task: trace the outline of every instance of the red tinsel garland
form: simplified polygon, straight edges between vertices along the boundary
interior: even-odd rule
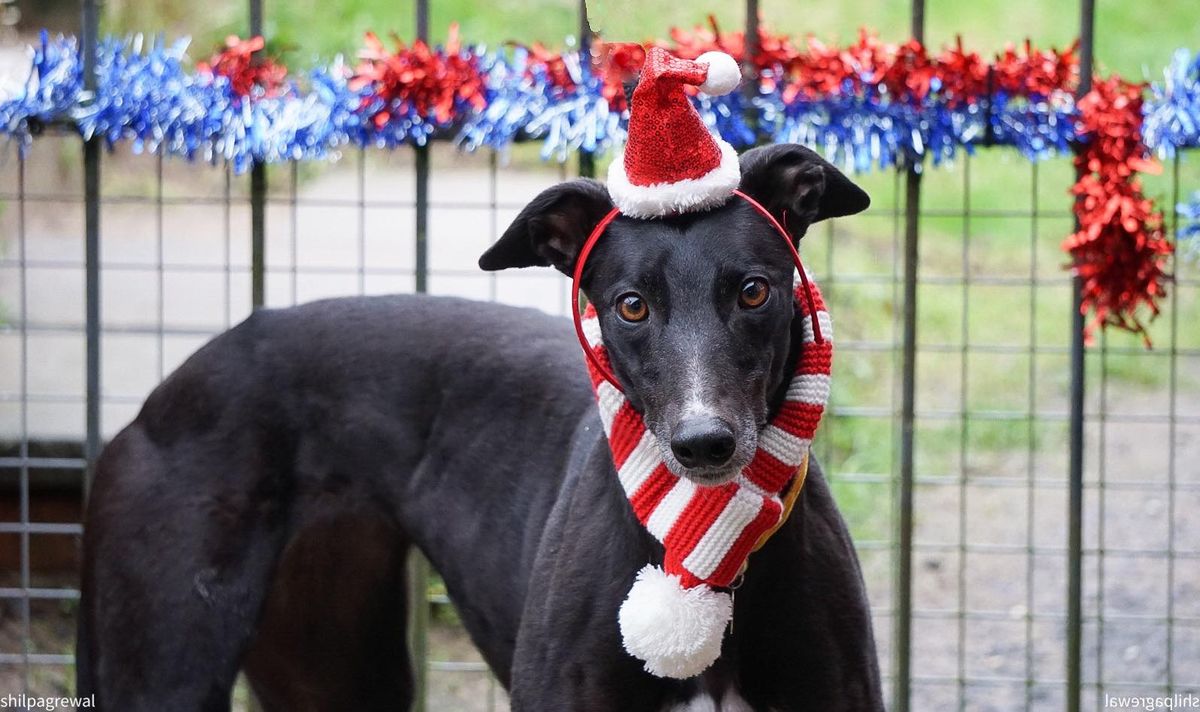
[[[230,80],[232,89],[238,96],[247,97],[256,87],[267,96],[276,96],[284,86],[288,71],[286,66],[268,57],[257,57],[253,54],[265,48],[264,38],[260,36],[244,39],[232,35],[226,38],[224,49],[215,55],[207,62],[201,62],[197,64],[198,71],[226,77]]]
[[[535,42],[528,49],[533,60],[544,65],[547,77],[550,83],[564,93],[568,93],[576,89],[576,83],[572,77],[566,61],[561,53],[549,49],[540,43]]]
[[[411,108],[422,117],[433,116],[438,123],[446,124],[454,117],[456,101],[465,101],[478,111],[486,107],[484,82],[473,59],[461,56],[457,24],[452,24],[444,52],[435,52],[424,40],[417,40],[408,48],[399,37],[393,36],[397,51],[389,52],[375,33],[366,33],[366,46],[359,54],[360,60],[350,86],[355,89],[371,85],[376,97],[384,101],[385,106]],[[375,114],[373,120],[378,127],[390,121],[391,112],[386,109]]]
[[[989,64],[978,53],[965,51],[960,39],[936,56],[930,56],[926,48],[914,40],[899,44],[884,43],[878,36],[862,29],[856,42],[844,48],[830,47],[809,35],[804,48],[797,48],[788,36],[759,27],[759,51],[752,61],[770,90],[786,76],[785,102],[800,96],[810,99],[857,93],[869,89],[889,95],[898,101],[921,102],[933,91],[966,104],[988,94],[989,85],[1012,96],[1047,96],[1056,91],[1073,92],[1078,80],[1078,41],[1064,50],[1039,50],[1027,41],[1020,50],[1010,45]],[[721,32],[714,18],[709,18],[710,27],[695,27],[691,32],[676,28],[671,31],[672,44],[656,43],[688,59],[712,50],[723,50],[743,62],[746,52],[744,32]],[[641,61],[631,49],[624,54],[635,59],[637,67]]]
[[[1078,39],[1064,50],[1036,50],[1028,39],[1024,44],[1024,52],[1018,52],[1011,44],[993,61],[994,87],[1013,96],[1048,96],[1057,91],[1074,92],[1078,85],[1080,68],[1078,53],[1079,43]]]
[[[1141,139],[1143,87],[1114,77],[1099,83],[1077,106],[1084,140],[1075,162],[1080,176],[1072,191],[1078,198],[1074,209],[1081,229],[1063,242],[1073,268],[1083,279],[1083,311],[1094,313],[1086,334],[1090,340],[1096,325],[1112,325],[1140,334],[1149,346],[1145,325],[1136,313],[1144,305],[1156,317],[1168,278],[1163,266],[1174,248],[1164,235],[1161,214],[1142,192],[1136,173],[1158,170]],[[759,35],[760,53],[752,60],[768,85],[787,77],[782,99],[789,102],[800,96],[810,100],[871,90],[903,102],[919,103],[935,92],[955,103],[969,104],[998,90],[1011,96],[1044,98],[1075,93],[1080,77],[1077,41],[1063,50],[1037,50],[1028,40],[1020,49],[1010,45],[990,63],[963,48],[960,40],[933,58],[921,44],[912,40],[898,45],[885,43],[874,35],[862,30],[856,43],[844,48],[830,47],[809,36],[805,49],[797,49],[788,38],[762,28]],[[743,32],[722,33],[711,16],[709,28],[697,27],[692,32],[672,29],[673,52],[691,59],[709,50],[723,50],[743,62],[747,51]],[[606,55],[623,59],[622,73],[606,71],[606,80],[616,82],[641,65],[640,47],[623,45]]]
[[[1112,325],[1138,333],[1150,344],[1138,310],[1144,306],[1155,317],[1169,277],[1163,268],[1173,248],[1163,233],[1162,215],[1143,193],[1136,173],[1158,170],[1141,139],[1143,87],[1114,77],[1100,82],[1076,106],[1082,139],[1075,162],[1079,177],[1072,189],[1080,229],[1062,243],[1083,283],[1083,310],[1094,314],[1088,326],[1089,340],[1096,325]],[[1010,96],[1068,101],[1079,83],[1078,42],[1061,51],[1009,46],[990,62],[962,47],[961,40],[933,57],[919,42],[886,43],[864,29],[855,43],[841,48],[828,46],[809,36],[800,49],[785,35],[775,34],[764,27],[759,30],[759,51],[751,60],[768,91],[783,83],[783,101],[867,94],[918,105],[934,94],[953,105],[973,104],[999,92]],[[457,26],[452,24],[444,51],[436,51],[420,39],[409,47],[396,38],[396,52],[388,52],[376,35],[369,33],[350,87],[371,87],[371,97],[362,100],[385,106],[371,117],[378,128],[387,124],[397,109],[448,124],[463,101],[478,111],[486,107],[485,83],[473,57],[462,55]],[[245,40],[229,37],[225,48],[199,69],[229,78],[237,95],[276,95],[285,85],[287,67],[254,54],[265,47],[261,36]],[[645,44],[594,42],[591,66],[602,79],[601,94],[615,112],[627,110],[624,85],[635,80],[645,57]],[[707,27],[671,31],[672,43],[657,43],[688,59],[713,50],[725,51],[744,63],[747,51],[743,32],[722,32],[712,16]],[[537,44],[529,48],[532,60],[543,65],[550,84],[566,95],[578,88],[562,55]]]
[[[622,113],[628,109],[627,100],[624,88],[625,83],[635,80],[645,60],[645,46],[634,43],[619,43],[595,42],[592,47],[594,67],[602,81],[601,95],[608,103],[611,110]]]
[[[1149,309],[1151,320],[1159,313],[1158,300],[1164,296],[1169,278],[1163,267],[1174,248],[1164,235],[1162,215],[1143,193],[1137,172],[1158,172],[1158,164],[1148,158],[1148,151],[1142,140],[1142,86],[1113,77],[1096,83],[1091,91],[1077,104],[1084,138],[1074,162],[1079,177],[1071,192],[1077,197],[1074,209],[1080,228],[1062,244],[1073,260],[1071,266],[1082,279],[1082,312],[1095,312],[1087,328],[1089,342],[1096,325],[1112,325],[1140,334],[1149,347],[1150,340],[1137,312],[1142,305]]]

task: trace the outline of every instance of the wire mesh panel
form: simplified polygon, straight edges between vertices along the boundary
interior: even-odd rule
[[[62,190],[54,175],[77,173],[77,169],[57,165],[53,158],[62,150],[78,150],[78,141],[47,139],[23,158],[8,146],[0,158],[3,164],[0,272],[0,385],[0,624],[0,690],[57,689],[73,663],[73,614],[78,596],[76,577],[82,501],[80,483],[85,464],[81,447],[84,416],[82,371],[73,367],[83,352],[81,296],[74,283],[65,280],[79,261],[77,210],[49,219],[45,207],[56,204],[82,206],[81,194]]]
[[[1056,243],[1072,227],[1060,193],[1070,173],[1065,163],[1031,165],[998,151],[927,174],[922,217],[916,432],[913,708],[1060,709],[1064,698],[1066,433],[1067,317],[1071,290]],[[52,693],[69,691],[83,457],[85,382],[81,194],[62,187],[78,184],[79,166],[52,158],[79,146],[72,138],[42,137],[24,159],[9,147],[4,178],[3,349],[2,441],[5,626],[0,657],[6,688]],[[1100,705],[1107,696],[1188,691],[1197,685],[1196,537],[1188,513],[1200,493],[1190,464],[1200,439],[1200,346],[1190,325],[1200,308],[1194,264],[1180,261],[1166,314],[1153,327],[1154,351],[1118,332],[1101,333],[1089,359],[1085,663],[1087,694]],[[200,344],[249,313],[251,298],[248,182],[222,168],[204,168],[119,152],[108,158],[103,187],[101,432],[106,439],[132,418],[147,392]],[[904,216],[902,182],[896,174],[863,177],[876,202],[865,215],[815,229],[803,242],[804,258],[822,284],[838,324],[834,403],[817,447],[856,538],[875,611],[882,660],[892,655],[899,293],[898,254]],[[332,295],[413,291],[415,280],[411,154],[354,151],[334,166],[286,165],[271,170],[267,206],[266,302],[277,307]],[[484,275],[473,262],[529,198],[565,175],[524,162],[434,150],[429,204],[429,291],[532,306],[565,316],[570,306],[566,281],[551,270]],[[430,637],[430,708],[487,709],[504,699],[460,630],[435,579]],[[1167,175],[1168,205],[1199,182],[1178,162]]]
[[[1065,528],[1059,528],[1066,505],[1065,460],[1066,358],[1044,362],[1050,353],[1064,354],[1072,292],[1057,245],[1072,227],[1066,204],[1045,211],[1038,205],[1044,186],[1061,196],[1062,181],[1045,182],[1065,165],[1032,165],[1002,152],[968,159],[937,176],[927,176],[922,258],[918,378],[916,532],[914,539],[914,709],[1057,709],[1062,707],[1062,668],[1038,665],[1039,656],[1065,648],[1066,628],[1061,618],[1048,624],[1039,613],[1044,609],[1064,611],[1066,586]],[[1051,567],[1038,569],[1046,555]],[[1054,332],[1055,345],[1042,336]]]
[[[1091,379],[1087,496],[1085,620],[1085,699],[1098,707],[1113,706],[1114,699],[1196,693],[1200,686],[1200,571],[1200,532],[1191,513],[1200,502],[1200,394],[1200,333],[1194,326],[1200,314],[1200,281],[1195,260],[1177,255],[1173,263],[1174,283],[1162,316],[1151,331],[1156,349],[1147,352],[1139,340],[1118,332],[1103,333],[1089,356]],[[1179,157],[1166,164],[1166,176],[1156,182],[1170,230],[1180,228],[1179,201],[1200,188],[1198,167]]]
[[[1200,504],[1200,279],[1195,262],[1178,259],[1164,313],[1150,329],[1154,350],[1120,331],[1098,332],[1086,355],[1083,552],[1070,550],[1069,483],[1072,284],[1059,243],[1074,227],[1066,190],[1075,176],[1066,158],[1032,165],[1012,152],[996,148],[922,173],[915,222],[908,221],[909,179],[900,171],[859,176],[874,202],[867,213],[813,229],[801,244],[804,261],[820,282],[836,324],[835,388],[816,448],[855,539],[868,587],[885,679],[904,669],[909,710],[1060,710],[1069,706],[1070,564],[1082,557],[1082,707],[1111,708],[1110,699],[1200,691],[1200,525],[1192,514]],[[89,435],[106,441],[134,417],[147,393],[203,342],[251,313],[259,286],[267,308],[334,296],[421,291],[529,306],[566,317],[572,307],[568,281],[551,269],[485,274],[474,263],[531,197],[574,171],[539,162],[530,148],[465,156],[442,143],[421,152],[348,149],[337,164],[287,164],[260,169],[259,178],[120,150],[108,157],[97,195],[85,195],[78,136],[49,133],[20,155],[12,143],[0,149],[0,587],[0,690],[59,695],[71,691],[79,542]],[[427,709],[500,710],[507,701],[461,628],[437,575],[416,584],[429,603],[418,629]],[[1176,230],[1180,198],[1200,189],[1200,168],[1183,157],[1168,163],[1165,175],[1148,183]],[[915,288],[914,376],[906,382],[903,361],[905,286]],[[85,209],[100,210],[103,228],[97,260],[88,260]],[[902,269],[906,229],[919,235],[920,258],[908,286]],[[911,511],[902,507],[903,448],[912,445]],[[902,430],[905,387],[913,396],[911,439]],[[99,279],[98,302],[88,299],[89,277]],[[911,524],[911,548],[898,534]],[[905,558],[911,575],[894,575]]]

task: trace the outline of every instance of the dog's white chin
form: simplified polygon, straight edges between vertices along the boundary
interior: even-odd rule
[[[699,486],[704,487],[717,487],[725,484],[735,479],[740,472],[740,468],[731,471],[723,470],[717,473],[710,474],[706,471],[695,469],[685,469],[684,474],[678,476],[687,478]]]

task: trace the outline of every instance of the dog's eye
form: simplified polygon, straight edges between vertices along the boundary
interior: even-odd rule
[[[761,278],[756,277],[745,280],[742,285],[739,293],[738,304],[744,308],[756,308],[763,305],[767,301],[769,294],[769,286],[765,280]]]
[[[620,296],[617,301],[617,312],[622,319],[628,322],[640,322],[647,318],[649,311],[648,307],[642,297],[636,293],[630,292]]]

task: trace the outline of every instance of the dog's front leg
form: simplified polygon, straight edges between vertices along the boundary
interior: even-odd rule
[[[803,494],[788,522],[752,558],[735,603],[735,629],[725,649],[737,657],[738,679],[742,694],[755,708],[783,712],[884,712],[877,657],[865,587],[853,544],[818,463],[813,459]]]
[[[640,663],[622,649],[617,612],[638,568],[646,562],[651,545],[646,534],[633,519],[612,471],[585,471],[567,479],[546,527],[529,587],[514,658],[511,695],[513,712],[658,712],[670,691],[666,683],[643,672]],[[607,454],[596,459],[607,463]]]

